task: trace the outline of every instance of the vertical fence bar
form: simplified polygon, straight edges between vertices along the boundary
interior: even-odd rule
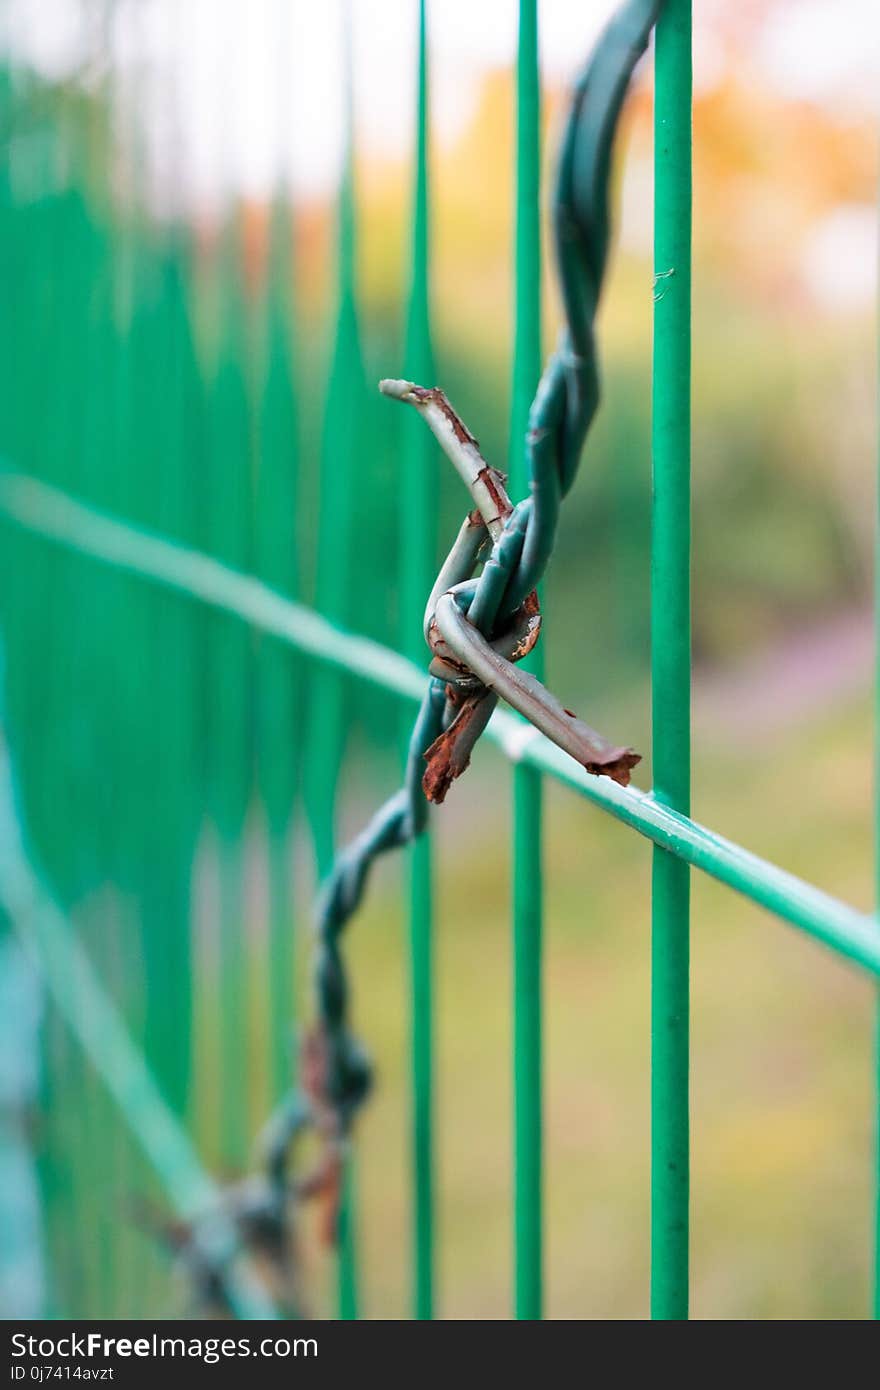
[[[513,767],[513,876],[514,1152],[514,1308],[517,1319],[539,1319],[542,1314],[542,897],[542,788],[540,774],[524,765]],[[525,445],[528,413],[541,370],[540,206],[540,99],[536,0],[520,0],[517,75],[515,337],[510,429],[510,471],[512,494],[517,499],[528,491]],[[540,670],[537,653],[529,668]]]
[[[0,1288],[3,1292],[4,1319],[46,1317],[47,1290],[44,1251],[45,1220],[39,1182],[37,1154],[30,1140],[30,1119],[39,1095],[39,1059],[42,1055],[42,982],[11,931],[5,911],[0,911],[0,1035],[3,1048],[5,1083],[0,1140],[0,1169],[4,1179],[0,1187]]]
[[[875,501],[875,696],[874,733],[875,742],[874,793],[875,891],[875,896],[880,906],[880,467],[878,467],[877,478],[878,494]],[[874,1230],[872,1311],[874,1320],[880,1319],[880,992],[877,992],[875,1011],[875,1055],[874,1174]],[[878,297],[875,338],[880,366],[880,297]],[[878,431],[877,462],[880,466],[880,432]],[[880,371],[878,373],[878,411],[880,411]],[[880,219],[880,198],[876,209]]]
[[[243,842],[252,781],[252,638],[222,614],[212,626],[210,721],[210,808],[218,839],[219,941],[219,1061],[223,1082],[220,1092],[220,1138],[225,1162],[243,1165],[249,1146],[247,1053],[248,1037],[249,964],[244,923]],[[252,562],[252,479],[253,423],[246,326],[248,313],[240,280],[243,262],[241,210],[236,203],[227,213],[217,266],[219,306],[219,345],[209,396],[210,509],[213,553],[220,559],[246,571]]]
[[[257,714],[259,783],[266,822],[269,889],[269,921],[267,953],[271,1054],[271,1094],[280,1097],[290,1085],[295,1007],[295,932],[291,853],[291,834],[299,773],[299,749],[289,733],[301,722],[301,671],[296,656],[277,642],[262,642],[259,653]],[[281,182],[273,204],[263,310],[264,356],[260,410],[256,532],[259,573],[268,583],[293,597],[299,593],[299,565],[296,526],[297,502],[297,421],[290,327],[292,305],[291,242],[292,233],[289,200]]]
[[[352,492],[356,477],[355,466],[364,401],[364,385],[356,286],[355,154],[353,136],[350,7],[343,7],[345,57],[346,153],[339,198],[337,244],[337,282],[338,304],[333,360],[329,377],[321,452],[315,607],[336,623],[346,623],[350,610],[354,549]],[[304,772],[304,788],[319,878],[327,878],[334,861],[337,782],[345,736],[345,679],[340,673],[322,668],[316,671],[311,682],[308,744]],[[354,1177],[349,1159],[345,1176],[339,1236],[338,1305],[340,1319],[357,1318],[357,1291],[354,1216]]]
[[[667,0],[656,30],[653,413],[652,620],[652,712],[655,797],[687,814],[690,801],[690,281],[691,189],[691,0]],[[655,1319],[685,1319],[688,1315],[689,1218],[689,868],[666,851],[655,847],[653,854],[652,912],[652,1149],[651,1312]]]
[[[413,1312],[416,1319],[431,1319],[434,1305],[433,1040],[432,939],[433,913],[431,843],[426,832],[408,850],[408,916],[410,960],[411,1154],[413,1177]],[[400,423],[404,432],[402,456],[400,581],[401,595],[402,651],[416,661],[423,661],[422,615],[433,577],[436,461],[433,441],[414,412],[408,410]],[[417,382],[432,383],[434,371],[430,324],[429,277],[428,103],[426,2],[420,0],[415,176],[412,233],[412,275],[407,324],[406,375]],[[406,760],[411,718],[404,712],[403,755]]]
[[[293,17],[286,0],[277,0],[275,25],[279,78],[275,115],[279,127],[278,162],[264,292],[265,351],[259,463],[259,534],[263,575],[293,597],[300,593],[299,514],[300,465],[299,362],[294,356],[294,345],[299,348],[293,233],[293,192],[289,182],[292,119],[290,66]],[[283,1096],[296,1072],[295,1041],[298,942],[292,860],[294,822],[301,790],[302,752],[298,741],[290,738],[290,729],[303,724],[304,684],[302,666],[293,653],[276,642],[263,649],[259,713],[261,787],[268,831],[269,907],[268,968],[272,1048],[271,1095]]]
[[[352,563],[354,542],[352,492],[360,418],[363,406],[363,372],[355,281],[356,231],[352,129],[349,89],[347,124],[347,153],[338,200],[336,266],[337,314],[321,444],[314,607],[324,616],[341,625],[347,621],[351,607]],[[309,734],[305,775],[307,808],[320,878],[331,872],[335,853],[335,811],[340,759],[344,738],[344,679],[337,672],[320,668],[315,671],[311,687]]]
[[[132,640],[133,630],[143,635],[147,598],[142,593],[132,602],[132,584],[120,578],[112,580],[103,590],[100,631],[111,665],[104,670],[106,713],[102,716],[110,741],[102,760],[108,808],[105,854],[120,913],[124,896],[139,904],[127,931],[111,924],[111,934],[117,937],[119,979],[126,982],[117,997],[146,1053],[155,1056],[162,1029],[162,1011],[145,982],[156,975],[157,953],[146,951],[146,913],[136,871],[137,851],[152,859],[132,783],[138,783],[138,767],[151,762],[139,737],[131,737],[141,712],[137,688],[142,686],[146,640]],[[118,460],[142,458],[142,392],[137,389],[143,352],[144,222],[143,193],[147,185],[142,149],[138,140],[138,111],[142,108],[146,73],[125,90],[119,46],[139,37],[140,17],[129,11],[117,14],[109,115],[118,145],[120,184],[114,199],[116,209],[112,277],[114,340],[103,390],[109,386],[113,423],[103,501],[121,514],[138,514],[138,463],[119,469]],[[124,1220],[115,1225],[127,1248],[113,1272],[122,1316],[155,1306],[157,1263],[144,1232]],[[123,1127],[116,1123],[108,1140],[118,1149],[123,1203],[145,1179]],[[178,1088],[173,1081],[168,1091],[182,1110],[188,1098],[190,1056],[179,1056]],[[194,466],[189,437],[182,449],[187,461],[179,484],[184,492]],[[189,916],[175,928],[183,933],[186,957],[191,950]],[[181,791],[190,786],[189,769],[178,761],[177,776]],[[195,643],[190,639],[189,659],[194,677],[198,669]],[[54,1033],[61,1040],[69,1037],[56,1017]],[[164,1019],[174,1018],[174,1004],[165,1003]],[[191,987],[194,976],[188,959],[187,984]],[[188,533],[191,540],[201,539],[195,527]],[[191,615],[192,632],[198,631],[198,619]],[[190,998],[186,1006],[189,1024],[192,1018]],[[188,713],[194,722],[198,714],[194,706]]]

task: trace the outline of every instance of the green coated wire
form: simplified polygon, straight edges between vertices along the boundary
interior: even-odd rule
[[[295,1016],[293,901],[290,862],[294,801],[299,775],[299,742],[290,736],[302,717],[301,674],[289,650],[270,640],[260,648],[257,675],[257,734],[259,786],[268,828],[269,906],[268,982],[272,1063],[272,1093],[277,1099],[289,1088],[292,1065],[292,1027]],[[256,572],[269,584],[292,597],[299,592],[299,560],[293,523],[297,507],[298,424],[292,356],[291,218],[284,189],[278,189],[272,211],[264,316],[265,356],[260,404],[256,508]]]
[[[542,1097],[542,780],[536,769],[516,763],[513,770],[513,873],[512,918],[513,925],[514,1111],[514,1310],[519,1319],[539,1319],[543,1308]],[[540,115],[537,0],[520,0],[517,82],[515,337],[510,428],[510,484],[513,495],[524,494],[529,484],[526,448],[529,409],[541,372]],[[538,646],[527,659],[529,670],[541,675],[541,650]]]
[[[433,1116],[434,1090],[432,948],[433,923],[432,850],[428,834],[415,839],[408,852],[407,878],[410,972],[412,1218],[413,1230],[413,1315],[418,1319],[430,1319],[434,1312],[434,1204],[435,1198]],[[400,525],[401,651],[417,662],[423,649],[422,620],[425,593],[429,590],[435,541],[436,450],[412,413],[403,420],[400,485],[401,506]],[[425,0],[419,2],[415,180],[412,222],[412,263],[405,356],[407,372],[419,381],[434,378],[429,289],[429,118],[427,11]],[[404,767],[411,732],[406,719],[404,742]]]
[[[327,389],[321,446],[315,601],[319,611],[334,622],[345,621],[350,607],[353,547],[353,493],[364,381],[356,279],[357,225],[355,190],[355,158],[350,15],[345,18],[345,153],[338,203],[336,286],[338,300],[332,361]],[[337,786],[345,740],[346,685],[337,672],[324,670],[314,674],[309,692],[308,749],[304,770],[304,793],[319,879],[323,881],[332,871],[336,849],[335,827]],[[358,1316],[353,1157],[346,1151],[338,1236],[337,1300],[340,1318],[350,1320]]]
[[[667,0],[656,34],[654,275],[663,277],[663,294],[655,294],[652,416],[653,494],[651,581],[652,611],[652,713],[655,798],[687,816],[690,809],[690,361],[691,145],[691,0]],[[655,1319],[685,1319],[688,1315],[689,1245],[689,870],[687,864],[660,847],[654,849],[652,883],[652,1045],[651,1100],[652,1130],[651,1309]]]
[[[252,790],[253,766],[252,745],[253,649],[250,635],[220,616],[214,622],[208,655],[210,676],[210,809],[218,840],[219,893],[219,1067],[224,1080],[220,1092],[222,1141],[226,1162],[240,1164],[246,1156],[249,1133],[247,1063],[249,954],[246,949],[241,841]],[[208,399],[210,467],[209,510],[213,553],[233,565],[247,570],[252,562],[253,425],[251,384],[246,365],[246,313],[241,288],[241,214],[234,208],[224,226],[219,259],[219,336],[216,365]]]
[[[875,565],[874,588],[875,637],[874,702],[874,853],[875,907],[880,909],[880,505],[875,520]],[[874,1320],[880,1320],[880,989],[878,989],[875,1004],[874,1037],[874,1110],[873,1152],[874,1170],[873,1292],[872,1311]],[[878,435],[876,465],[880,479],[880,435]],[[880,312],[877,314],[877,344],[880,349]],[[878,374],[877,386],[880,403],[880,374]],[[876,303],[880,311],[880,297]]]
[[[67,448],[48,463],[66,483],[93,497],[100,487],[99,468],[91,453],[92,445],[100,447],[101,423],[91,384],[104,365],[101,344],[105,286],[103,273],[104,220],[92,187],[92,165],[100,138],[92,109],[63,113],[58,137],[70,160],[69,173],[58,189],[57,253],[60,258],[55,330],[60,372],[65,380],[54,403]],[[97,923],[83,904],[96,883],[95,847],[89,832],[93,814],[95,787],[88,775],[97,755],[97,729],[87,716],[87,703],[95,694],[92,664],[97,643],[92,621],[96,590],[82,568],[73,563],[60,566],[59,580],[72,600],[73,618],[58,632],[54,720],[55,789],[46,784],[44,833],[48,859],[63,902],[84,942],[94,948]],[[67,1119],[71,1218],[94,1229],[100,1224],[100,1193],[107,1183],[106,1156],[103,1152],[90,1162],[90,1136],[98,1122],[94,1078],[75,1051],[67,1059],[74,1102]],[[69,1294],[87,1316],[106,1294],[106,1267],[98,1243],[72,1252],[74,1282]],[[101,287],[93,302],[93,280]],[[82,338],[83,326],[89,325],[88,337]],[[76,995],[78,983],[75,979],[70,986]]]

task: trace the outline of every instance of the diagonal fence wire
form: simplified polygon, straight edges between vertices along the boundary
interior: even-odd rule
[[[237,1232],[223,1209],[222,1195],[202,1167],[187,1136],[162,1097],[140,1051],[133,1042],[121,1014],[109,998],[68,921],[46,891],[31,864],[23,838],[8,744],[0,737],[0,906],[41,977],[55,1006],[106,1087],[179,1216],[193,1223],[200,1258],[218,1279],[231,1309],[243,1319],[275,1319],[278,1313],[248,1259],[242,1256]]]
[[[204,554],[101,513],[58,490],[26,476],[0,469],[0,517],[38,536],[232,614],[261,631],[275,635],[313,659],[327,663],[400,698],[421,703],[431,682],[411,661],[374,640],[339,629],[306,606],[283,597],[258,580],[232,570]],[[872,975],[880,977],[880,921],[656,800],[651,792],[589,775],[566,753],[516,714],[495,710],[485,733],[512,762],[521,762],[553,778],[623,824],[761,906]]]

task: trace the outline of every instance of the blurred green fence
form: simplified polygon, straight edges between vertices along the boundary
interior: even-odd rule
[[[135,1209],[142,1198],[184,1217],[210,1200],[214,1180],[245,1170],[256,1132],[290,1083],[306,946],[295,915],[300,810],[305,809],[317,876],[327,874],[337,841],[337,779],[347,742],[372,724],[393,747],[424,687],[421,612],[435,569],[440,486],[434,451],[417,424],[373,399],[366,381],[395,367],[417,380],[448,379],[434,364],[430,318],[427,50],[422,10],[406,343],[373,341],[369,361],[359,330],[352,119],[338,208],[335,322],[322,324],[296,301],[296,213],[281,187],[256,252],[243,207],[230,205],[212,226],[158,212],[142,189],[143,152],[129,129],[121,175],[117,147],[126,117],[107,35],[99,35],[97,68],[53,81],[8,47],[1,92],[0,243],[4,266],[0,423],[5,724],[18,790],[3,780],[0,907],[38,977],[44,1005],[6,1011],[0,1030],[22,1078],[4,1099],[3,1159],[19,1220],[0,1254],[23,1311],[66,1317],[148,1316],[185,1310],[169,1282],[168,1253]],[[652,1310],[661,1319],[688,1316],[688,874],[696,866],[878,977],[878,923],[689,820],[690,17],[688,0],[668,0],[657,32],[652,601],[654,791],[647,793],[590,777],[512,714],[496,715],[489,732],[513,762],[515,1314],[542,1315],[541,783],[549,775],[653,841]],[[421,1318],[443,1311],[435,1286],[432,965],[432,848],[427,836],[409,852],[406,875],[411,1023],[412,1309]],[[524,488],[520,437],[541,364],[538,43],[535,0],[521,0],[517,95],[516,323],[510,439],[512,491]],[[229,1259],[230,1303],[241,1316],[271,1312],[273,1292],[250,1265]],[[339,1312],[358,1314],[357,1204],[353,1193],[340,1261]],[[0,955],[5,980],[18,980],[23,961]],[[37,1034],[43,1060],[38,1080],[30,1073]]]

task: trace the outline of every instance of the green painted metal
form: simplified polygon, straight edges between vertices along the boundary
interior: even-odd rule
[[[278,173],[272,206],[262,296],[263,336],[259,398],[255,514],[256,573],[269,584],[294,597],[301,589],[301,561],[297,522],[300,498],[301,426],[295,345],[299,343],[294,258],[294,225],[292,197],[285,173]],[[296,929],[293,872],[293,839],[302,760],[301,741],[292,734],[304,717],[304,671],[283,644],[270,641],[259,644],[257,672],[256,729],[258,784],[267,826],[268,924],[265,962],[271,1056],[270,1093],[275,1104],[286,1093],[296,1072]],[[278,91],[276,115],[281,170],[289,169],[292,114],[289,60],[293,17],[289,6],[281,6],[278,15]]]
[[[652,628],[652,695],[654,796],[686,816],[690,808],[690,502],[691,0],[667,0],[656,29],[653,423]],[[654,1318],[680,1319],[688,1316],[689,1232],[689,871],[687,863],[659,846],[654,849],[652,892],[652,1132],[651,1311]]]
[[[347,151],[339,198],[337,240],[337,310],[332,361],[327,389],[320,462],[317,553],[314,591],[316,610],[335,623],[344,622],[351,604],[352,558],[352,502],[360,418],[363,412],[364,384],[356,294],[356,232],[354,155],[349,95]],[[313,679],[310,691],[309,741],[305,787],[319,876],[324,879],[332,864],[335,850],[335,811],[337,782],[345,732],[345,683],[330,672]]]
[[[543,1307],[542,1153],[543,1149],[542,1085],[542,790],[540,773],[526,764],[515,764],[513,772],[512,901],[513,944],[514,1088],[514,1308],[518,1319],[540,1319]],[[540,102],[537,0],[520,0],[517,71],[515,334],[510,430],[510,481],[513,497],[527,494],[528,470],[525,446],[529,410],[541,372]],[[541,677],[540,646],[528,660],[528,668]]]
[[[320,461],[318,531],[315,588],[315,608],[333,622],[344,621],[351,605],[353,546],[353,488],[365,390],[356,291],[356,245],[355,160],[352,106],[350,31],[346,25],[346,152],[339,197],[337,241],[337,314],[333,355],[327,391]],[[325,880],[334,863],[337,784],[346,734],[346,684],[338,672],[327,669],[314,673],[309,694],[309,728],[304,787],[319,879]],[[358,1316],[355,1238],[355,1213],[352,1208],[353,1176],[349,1170],[345,1183],[339,1238],[338,1298],[340,1318],[348,1320]]]
[[[878,488],[875,527],[874,619],[875,623],[874,760],[874,839],[875,899],[880,904],[880,488]],[[880,990],[878,990],[875,1019],[874,1054],[875,1076],[874,1156],[873,1318],[880,1321]],[[880,346],[880,298],[878,298],[877,329],[877,341]],[[880,432],[878,432],[877,451],[878,478],[880,476]],[[880,403],[880,372],[877,373],[878,401]]]
[[[90,954],[102,961],[102,976],[168,1102],[182,1118],[189,1103],[191,1001],[189,881],[199,779],[186,752],[196,713],[190,693],[197,646],[190,627],[202,619],[180,595],[161,598],[127,577],[96,585],[81,569],[11,546],[15,581],[4,590],[4,629],[10,656],[9,705],[25,790],[28,823],[64,912]],[[13,376],[17,388],[2,400],[2,430],[35,474],[77,487],[91,498],[190,542],[198,459],[192,448],[193,357],[188,296],[191,272],[186,241],[173,227],[161,238],[148,228],[138,198],[110,199],[104,175],[113,102],[102,80],[87,98],[69,88],[49,93],[33,79],[33,110],[20,100],[18,114],[32,126],[40,158],[29,170],[2,229],[4,251],[20,257],[16,274],[17,321]],[[65,1142],[48,1150],[42,1165],[53,1240],[71,1248],[53,1295],[59,1312],[108,1315],[160,1306],[168,1269],[145,1235],[110,1217],[150,1180],[113,1117],[112,1106],[67,1033],[47,1028],[46,1105]],[[78,1249],[60,1232],[88,1226],[96,1240]],[[121,1255],[126,1244],[137,1246],[138,1277]]]
[[[0,908],[0,1031],[4,1060],[3,1118],[0,1127],[0,1228],[0,1280],[6,1319],[46,1317],[49,1294],[44,1248],[44,1216],[37,1155],[29,1137],[29,1119],[38,1101],[43,1012],[42,982],[9,927],[5,914]]]
[[[874,1243],[873,1296],[873,1316],[875,1320],[880,1319],[880,997],[878,997],[877,1016],[875,1020],[875,1085],[876,1089],[874,1137]]]
[[[247,949],[242,858],[243,832],[252,792],[253,750],[251,743],[253,696],[253,649],[250,634],[219,614],[211,625],[207,655],[210,696],[206,709],[209,732],[209,807],[217,838],[219,898],[218,975],[218,1045],[223,1083],[220,1093],[220,1141],[226,1163],[238,1167],[246,1160],[250,1138],[248,1115],[247,1054],[250,957]],[[253,563],[253,387],[250,379],[246,308],[241,298],[241,230],[239,213],[233,208],[224,227],[216,262],[218,317],[216,360],[207,396],[208,485],[205,498],[211,552],[236,567],[247,571]]]
[[[272,1085],[276,1099],[286,1092],[293,1072],[293,1035],[295,1015],[295,959],[291,863],[294,804],[299,774],[299,741],[291,735],[302,717],[301,674],[288,649],[270,640],[260,648],[257,675],[257,743],[260,790],[268,828],[269,896],[269,924],[267,964],[272,1060]],[[277,193],[272,212],[264,311],[264,362],[260,404],[255,516],[256,572],[270,585],[293,597],[300,588],[298,542],[296,533],[298,425],[291,343],[293,322],[292,231],[289,205],[284,192]]]
[[[874,1133],[874,1219],[873,1319],[880,1320],[880,998],[878,998],[877,1016],[875,1020],[875,1036],[874,1040],[875,1054],[875,1085],[876,1089]]]
[[[153,828],[154,894],[143,936],[157,985],[150,992],[153,1018],[147,1017],[148,1051],[167,1099],[182,1118],[188,1114],[191,1088],[193,975],[190,930],[189,875],[201,808],[195,725],[199,679],[196,662],[198,647],[198,618],[187,605],[168,596],[154,604],[156,629],[153,691],[161,717],[160,760],[155,766],[157,812]],[[156,426],[150,442],[168,461],[160,476],[154,515],[164,533],[193,541],[199,532],[190,470],[193,462],[191,411],[199,386],[188,291],[189,249],[187,237],[178,230],[161,259],[155,348],[168,364],[164,411],[153,411]],[[125,595],[115,609],[117,641],[124,652]],[[110,749],[105,759],[111,766],[119,764]],[[102,820],[113,820],[108,799]],[[114,450],[105,447],[100,457],[111,459]],[[118,788],[119,801],[125,800],[124,788]],[[102,594],[96,592],[96,607],[100,607]]]
[[[407,851],[407,896],[410,984],[411,1130],[413,1261],[413,1316],[420,1320],[434,1317],[434,1238],[433,1027],[432,942],[433,925],[432,849],[429,834],[423,835]],[[416,663],[424,662],[423,613],[434,575],[435,527],[434,523],[437,482],[436,447],[412,411],[402,420],[400,544],[401,651]],[[414,196],[412,214],[412,261],[405,354],[406,373],[416,381],[433,381],[434,369],[431,333],[429,252],[429,117],[427,11],[425,0],[420,0],[419,17]],[[409,745],[409,723],[405,718],[402,727],[402,760],[405,769]]]
[[[514,963],[514,1223],[515,1257],[514,1309],[518,1319],[538,1319],[543,1313],[543,1219],[542,994],[542,927],[543,907],[540,848],[542,841],[542,785],[539,771],[523,763],[513,768],[513,941]]]
[[[107,450],[109,422],[105,399],[95,386],[107,373],[113,349],[109,312],[112,300],[106,207],[100,195],[87,196],[91,172],[103,148],[103,117],[97,102],[84,118],[82,145],[72,154],[75,162],[83,160],[77,215],[77,235],[83,258],[75,273],[73,300],[76,314],[85,313],[91,329],[83,345],[69,344],[78,359],[72,370],[79,401],[73,438],[74,446],[68,464],[77,483],[93,496],[101,496]],[[65,840],[72,903],[71,918],[83,942],[91,950],[103,948],[107,924],[82,901],[100,874],[100,850],[90,829],[101,802],[100,791],[87,784],[88,770],[102,754],[102,731],[97,721],[90,720],[86,710],[101,699],[94,668],[100,628],[93,620],[98,610],[98,592],[92,580],[73,566],[69,579],[73,618],[67,629],[67,669],[72,708],[67,720],[70,780],[62,793],[70,815],[85,813]],[[113,1186],[112,1149],[95,1153],[87,1180],[80,1178],[79,1207],[90,1229],[100,1229],[101,1192]],[[113,1308],[114,1291],[110,1249],[103,1241],[83,1255],[84,1295],[97,1307]],[[101,1124],[101,1099],[93,1074],[82,1068],[74,1140],[81,1171],[90,1147],[89,1135]]]

